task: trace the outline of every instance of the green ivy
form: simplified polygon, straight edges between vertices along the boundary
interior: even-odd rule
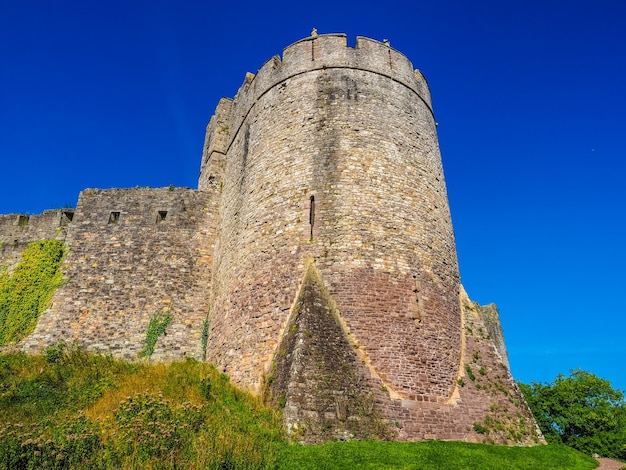
[[[55,291],[62,283],[62,274],[60,268],[65,252],[64,243],[56,240],[46,240],[30,243],[23,252],[20,262],[12,272],[4,270],[0,272],[0,346],[19,341],[28,336],[34,329],[40,316],[48,307]]]
[[[144,346],[139,355],[139,357],[149,357],[153,354],[156,343],[159,337],[166,333],[165,331],[171,320],[171,317],[169,313],[164,314],[160,312],[157,312],[151,317],[146,334],[146,337],[144,341]]]
[[[209,333],[209,325],[210,327],[209,318],[209,314],[208,312],[203,323],[202,335],[201,336],[202,354],[202,359],[204,360],[206,359],[206,355]]]

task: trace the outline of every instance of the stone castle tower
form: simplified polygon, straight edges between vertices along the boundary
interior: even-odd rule
[[[69,282],[57,291],[50,310],[21,347],[29,352],[61,339],[78,341],[93,349],[135,358],[151,314],[166,308],[174,318],[167,336],[160,339],[155,359],[175,359],[186,355],[213,362],[239,384],[283,408],[286,426],[293,438],[311,442],[341,438],[377,437],[413,440],[432,438],[527,443],[539,438],[533,420],[510,375],[503,342],[497,314],[473,305],[461,289],[451,221],[428,84],[405,56],[384,43],[360,37],[352,49],[343,34],[313,35],[293,44],[264,64],[256,75],[248,74],[234,99],[222,99],[208,125],[197,190],[178,188],[83,191],[68,224],[66,210],[60,235],[71,248],[64,266]],[[15,239],[5,258],[41,232],[15,234],[27,225],[8,217],[0,233]]]

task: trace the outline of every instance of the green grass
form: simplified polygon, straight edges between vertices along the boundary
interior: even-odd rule
[[[305,446],[287,443],[282,432],[278,413],[230,384],[228,378],[209,364],[190,360],[169,364],[124,363],[105,356],[88,354],[80,349],[59,344],[36,356],[13,354],[0,355],[0,469],[58,468],[101,469],[338,469],[543,469],[592,469],[597,465],[594,460],[564,446],[543,446],[519,448],[450,442],[399,443],[367,441]]]
[[[596,461],[566,446],[546,445],[531,447],[512,447],[455,442],[427,441],[416,443],[375,442],[359,442],[329,443],[318,446],[291,446],[284,448],[279,460],[280,468],[317,469],[377,469],[462,470],[504,470],[530,469],[551,470],[564,469],[573,470],[594,469],[597,465]]]
[[[277,451],[284,443],[279,416],[255,398],[233,387],[226,376],[209,364],[189,360],[168,365],[156,364],[125,363],[107,357],[88,354],[78,348],[55,346],[39,356],[16,354],[0,355],[0,469],[43,468],[276,468]]]

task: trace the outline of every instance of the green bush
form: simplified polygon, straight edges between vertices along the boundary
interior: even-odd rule
[[[94,458],[103,448],[99,426],[86,418],[81,413],[74,416],[64,416],[50,425],[46,423],[26,426],[21,423],[9,423],[0,427],[0,468],[13,469],[33,469],[46,468],[55,469],[78,468],[93,468],[96,464]]]
[[[217,468],[275,468],[278,448],[285,444],[279,418],[275,411],[264,407],[259,400],[233,387],[226,376],[209,364],[190,360],[169,364],[125,363],[106,356],[89,354],[74,345],[54,345],[40,355],[8,354],[0,356],[0,469],[79,468]]]
[[[552,384],[536,383],[519,385],[547,441],[554,443],[562,443],[589,455],[594,452],[602,456],[626,459],[626,402],[622,391],[613,389],[609,381],[600,378],[586,371],[572,369],[569,378],[559,374]]]
[[[135,462],[144,463],[175,457],[178,451],[188,445],[191,440],[202,424],[203,418],[201,407],[186,403],[179,405],[174,405],[160,395],[156,396],[145,393],[129,398],[122,402],[114,414],[118,428],[121,456],[131,456]]]

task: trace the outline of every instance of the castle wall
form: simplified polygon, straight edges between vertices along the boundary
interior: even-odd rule
[[[198,189],[203,190],[220,189],[219,186],[223,181],[223,175],[225,164],[225,158],[228,147],[230,136],[230,119],[232,111],[232,100],[223,97],[219,102],[214,113],[207,126],[206,135],[203,151],[200,176],[198,184]]]
[[[263,65],[256,75],[248,74],[234,99],[221,101],[208,127],[199,187],[220,187],[221,197],[212,286],[208,359],[228,373],[235,382],[259,393],[264,388],[275,403],[283,403],[286,426],[307,443],[339,437],[395,436],[404,440],[435,439],[528,443],[539,439],[527,408],[475,307],[466,299],[464,308],[475,309],[462,315],[459,300],[461,292],[453,233],[429,90],[425,80],[402,54],[379,42],[359,37],[355,48],[348,48],[345,35],[322,35],[300,40]],[[323,288],[304,282],[314,273]],[[486,429],[495,421],[498,429]]]
[[[497,306],[493,303],[485,306],[476,305],[477,312],[485,325],[485,328],[494,344],[503,364],[505,364],[509,369],[509,364],[508,355],[505,344],[504,337]]]
[[[461,367],[453,395],[447,403],[434,403],[404,400],[387,400],[378,396],[379,406],[384,416],[396,424],[397,437],[401,440],[426,440],[431,439],[519,445],[531,445],[545,442],[528,406],[491,336],[479,307],[469,299],[461,287],[460,300],[462,310],[461,321],[463,332]]]
[[[81,193],[66,242],[69,248],[63,267],[67,283],[58,289],[53,298],[49,311],[41,317],[35,331],[21,346],[26,351],[37,350],[61,340],[80,343],[90,349],[128,359],[135,359],[142,348],[150,318],[158,312],[171,314],[172,319],[165,336],[159,338],[153,358],[158,360],[177,359],[185,356],[202,357],[201,335],[203,323],[207,315],[215,221],[208,215],[214,201],[208,192],[173,187],[156,189],[146,188],[102,190],[88,189]]]
[[[150,319],[157,314],[172,316],[164,336],[159,337],[153,359],[205,358],[229,374],[235,383],[265,396],[283,409],[285,422],[293,437],[310,443],[339,438],[447,439],[526,444],[542,440],[528,409],[509,372],[502,333],[495,307],[480,308],[469,300],[460,285],[457,258],[429,89],[424,79],[407,58],[384,43],[358,37],[355,48],[347,47],[346,35],[332,34],[301,39],[264,64],[256,75],[248,74],[234,99],[221,99],[207,127],[197,190],[182,188],[87,189],[81,193],[76,210],[46,212],[29,218],[15,214],[0,217],[0,264],[14,266],[27,242],[48,238],[64,239],[69,250],[63,266],[66,283],[58,289],[32,335],[19,345],[29,353],[63,340],[126,359],[136,359],[143,347]],[[203,326],[210,325],[205,355]]]
[[[61,210],[48,210],[39,215],[12,214],[0,215],[0,266],[12,267],[20,261],[21,253],[29,243],[46,239],[65,240],[67,228],[73,216],[74,209],[63,209]]]
[[[356,48],[347,48],[345,35],[325,35],[300,41],[285,49],[282,62],[276,57],[264,65],[255,77],[249,75],[233,101],[222,196],[221,228],[214,273],[209,358],[229,372],[237,382],[258,390],[268,370],[296,295],[306,259],[314,258],[329,291],[356,342],[361,345],[373,369],[395,396],[436,402],[447,399],[452,392],[459,366],[460,338],[458,296],[459,282],[455,249],[428,87],[403,55],[381,43],[359,38]],[[315,208],[311,228],[311,202]]]
[[[310,263],[295,306],[292,311],[287,330],[281,341],[275,363],[268,380],[266,395],[271,402],[283,408],[283,416],[288,433],[293,440],[309,443],[348,439],[394,438],[401,440],[420,440],[431,439],[523,445],[531,445],[543,441],[531,413],[490,335],[480,307],[470,301],[462,288],[460,297],[462,330],[461,365],[453,394],[446,403],[393,398],[380,378],[372,375],[363,362],[361,348],[355,348],[351,337],[337,317],[337,312],[328,302],[328,292],[319,285],[318,273]]]

